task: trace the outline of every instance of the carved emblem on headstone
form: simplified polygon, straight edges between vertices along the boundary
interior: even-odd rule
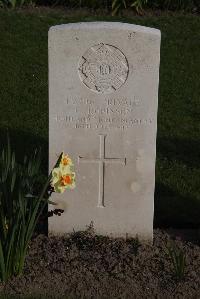
[[[129,69],[127,60],[125,56],[119,49],[114,46],[109,45],[101,43],[93,46],[84,53],[79,62],[78,70],[81,81],[91,90],[100,93],[110,93],[120,88],[124,84],[127,79]]]

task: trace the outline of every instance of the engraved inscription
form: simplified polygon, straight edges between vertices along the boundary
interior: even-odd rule
[[[53,119],[62,126],[63,125],[68,128],[77,129],[92,129],[113,130],[127,130],[139,126],[146,126],[155,124],[155,119],[153,115],[149,114],[140,116],[138,112],[141,107],[143,100],[133,95],[132,98],[111,98],[105,97],[99,103],[98,99],[93,98],[87,99],[89,98],[69,97],[71,96],[66,97],[65,102],[66,108],[67,106],[67,111],[60,114],[54,115]]]
[[[106,135],[100,134],[99,134],[100,140],[99,154],[99,158],[93,158],[93,159],[81,157],[80,155],[78,158],[78,162],[89,163],[98,163],[99,165],[99,186],[98,199],[98,203],[97,207],[103,208],[105,207],[104,200],[104,184],[105,164],[108,163],[118,163],[124,165],[126,165],[126,158],[106,158],[105,155],[105,141]]]
[[[119,49],[114,46],[106,44],[101,43],[93,46],[84,53],[79,62],[78,70],[80,78],[84,85],[88,87],[91,90],[98,93],[111,93],[118,89],[126,82],[128,75],[129,68],[127,60],[125,56]]]

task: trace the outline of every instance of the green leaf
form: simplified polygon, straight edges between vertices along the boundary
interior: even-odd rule
[[[125,8],[127,8],[126,0],[123,0],[124,9]]]
[[[14,170],[12,177],[11,184],[10,188],[11,186],[11,194],[13,191],[15,186],[16,178],[17,175],[15,171]]]
[[[6,273],[5,262],[3,250],[2,245],[1,239],[0,241],[0,273],[2,281],[5,281],[6,277]]]
[[[118,1],[119,0],[113,0],[112,3],[112,11],[114,9]]]
[[[120,4],[116,6],[115,9],[112,10],[112,16],[115,16],[119,10],[120,6]]]
[[[13,259],[10,257],[12,257],[11,254],[12,254],[11,250],[13,250],[13,247],[14,249],[16,244],[13,242],[16,240],[14,240],[16,228],[17,227],[17,223],[12,229],[11,237],[10,238],[8,244],[9,244],[7,252],[6,263],[6,268],[9,273],[10,273],[10,269],[12,264],[13,264]]]

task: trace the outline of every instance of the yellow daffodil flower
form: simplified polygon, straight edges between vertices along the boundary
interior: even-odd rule
[[[73,163],[71,159],[67,154],[66,156],[63,152],[60,164],[62,166],[73,166]]]
[[[71,171],[71,167],[68,165],[62,166],[62,163],[61,166],[53,169],[52,173],[52,177],[51,184],[54,188],[55,192],[62,193],[67,189],[73,189],[75,186],[75,173]]]

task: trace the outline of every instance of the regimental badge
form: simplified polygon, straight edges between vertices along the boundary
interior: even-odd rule
[[[98,93],[111,93],[115,91],[121,87],[126,81],[128,76],[129,69],[127,60],[125,56],[117,47],[110,45],[101,43],[93,46],[84,53],[79,62],[78,69],[79,75],[82,82],[86,86],[91,90]]]

